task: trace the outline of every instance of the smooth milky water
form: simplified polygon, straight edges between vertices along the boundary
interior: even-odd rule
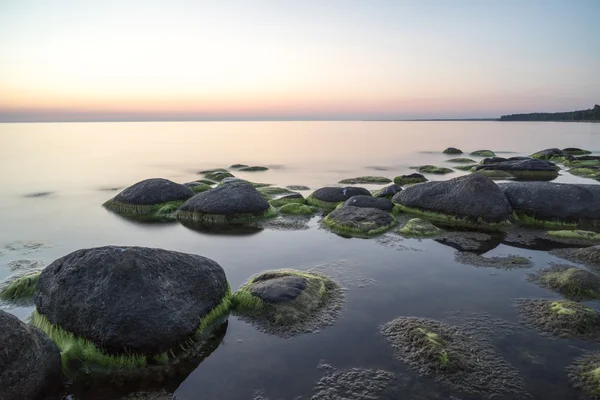
[[[526,281],[526,273],[559,260],[544,251],[511,247],[499,241],[485,256],[515,254],[530,257],[536,266],[531,269],[502,270],[469,266],[454,262],[455,249],[433,240],[344,239],[319,227],[319,216],[312,219],[308,230],[286,231],[270,229],[236,234],[217,234],[195,231],[175,222],[149,224],[130,221],[105,210],[101,205],[123,188],[145,178],[160,177],[183,183],[200,178],[196,171],[239,163],[269,166],[269,172],[234,172],[237,177],[283,186],[306,185],[312,189],[337,184],[338,180],[364,175],[394,176],[414,172],[409,166],[428,164],[453,167],[441,151],[452,145],[466,152],[487,148],[502,156],[527,155],[548,147],[581,147],[600,155],[600,124],[575,123],[427,122],[156,122],[144,123],[0,124],[0,224],[0,281],[13,273],[8,265],[15,260],[37,260],[46,264],[77,249],[113,244],[148,246],[200,254],[218,262],[224,269],[233,290],[241,285],[252,275],[267,269],[286,268],[306,269],[319,265],[323,273],[341,282],[347,290],[343,310],[335,324],[316,333],[284,339],[265,334],[231,316],[224,338],[215,351],[182,379],[166,382],[163,389],[181,399],[252,399],[256,391],[263,391],[265,399],[311,399],[315,385],[325,372],[316,366],[324,362],[336,368],[381,368],[399,376],[400,390],[390,398],[431,399],[475,399],[463,393],[453,393],[428,377],[422,377],[394,357],[391,348],[380,334],[381,325],[400,315],[460,320],[472,312],[513,323],[515,329],[490,334],[498,352],[521,374],[533,399],[573,399],[586,398],[572,387],[565,369],[578,355],[596,346],[572,340],[551,340],[530,329],[520,329],[513,301],[521,297],[558,298],[555,294]],[[563,171],[556,182],[599,183],[593,180],[575,177]],[[24,320],[33,309],[0,305]],[[77,399],[115,398],[95,392],[74,393]],[[448,179],[465,173],[459,171],[443,176],[428,175],[429,179]],[[23,243],[43,243],[39,248],[23,248]],[[600,307],[598,302],[587,302],[591,307]],[[361,185],[372,190],[381,186]]]

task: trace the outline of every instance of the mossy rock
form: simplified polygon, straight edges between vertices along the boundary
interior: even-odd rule
[[[477,150],[472,152],[469,154],[473,156],[486,157],[493,157],[497,155],[492,151],[490,150]]]
[[[202,183],[211,186],[215,185],[219,182],[217,182],[207,179],[199,179],[193,182],[195,182]]]
[[[310,190],[310,187],[302,185],[287,185],[286,188],[293,191],[303,191]]]
[[[225,170],[223,171],[217,171],[204,173],[205,178],[213,181],[220,182],[225,179],[228,178],[232,178],[235,176],[229,172]]]
[[[266,199],[268,200],[272,199],[276,196],[284,195],[288,195],[295,194],[295,192],[285,188],[273,186],[268,186],[270,187],[262,187],[257,189],[262,196]]]
[[[374,191],[373,194],[374,197],[390,199],[391,200],[395,194],[403,190],[401,186],[397,184],[394,183],[381,189]]]
[[[196,181],[193,182],[185,183],[184,185],[189,188],[195,193],[200,193],[214,188],[210,185],[202,182]]]
[[[342,180],[338,183],[343,184],[385,184],[393,182],[391,179],[385,177],[375,176],[364,176],[360,177]]]
[[[229,167],[232,169],[237,169],[249,167],[248,165],[244,164],[234,164]]]
[[[576,176],[580,176],[585,178],[589,178],[596,179],[600,178],[600,165],[597,169],[591,166],[587,166],[589,167],[578,167],[572,168],[568,170],[569,173]]]
[[[505,270],[521,269],[533,267],[533,262],[525,257],[513,255],[486,257],[470,251],[460,251],[455,254],[455,260],[457,263],[479,267],[488,268],[493,268]]]
[[[569,299],[577,301],[600,298],[600,277],[582,268],[566,265],[554,265],[548,268],[540,270],[528,275],[528,280],[548,289],[560,293]]]
[[[542,150],[535,153],[530,156],[533,158],[542,159],[544,160],[548,160],[565,157],[565,155],[562,150],[561,150],[557,148],[550,148],[548,149]]]
[[[284,205],[279,209],[280,213],[284,214],[293,215],[312,215],[313,211],[310,207],[303,204],[295,203],[289,203]]]
[[[326,211],[330,211],[336,208],[338,205],[352,197],[358,195],[365,195],[370,196],[371,194],[367,189],[363,188],[349,186],[351,187],[324,187],[316,190],[306,198],[306,202],[308,205],[320,208]]]
[[[399,317],[382,326],[381,332],[393,349],[397,357],[419,374],[428,376],[453,390],[470,394],[478,398],[521,398],[525,391],[523,381],[518,371],[513,368],[495,352],[490,342],[485,338],[466,331],[463,326],[456,326],[431,319],[412,317]]]
[[[119,214],[136,217],[141,216],[148,218],[161,218],[168,214],[167,210],[174,210],[195,194],[191,189],[181,184],[176,183],[166,179],[156,178],[141,181],[127,188],[103,204],[104,207]]]
[[[578,359],[570,366],[567,369],[569,376],[575,387],[581,390],[592,399],[596,399],[600,398],[600,355],[599,351],[594,353],[587,354]]]
[[[215,168],[213,169],[202,170],[197,173],[199,174],[206,174],[222,172],[228,172],[228,170],[224,168]]]
[[[399,233],[404,236],[421,238],[428,237],[433,237],[438,235],[443,231],[435,226],[431,222],[418,218],[413,218],[408,221],[403,227],[399,229]]]
[[[468,165],[462,165],[454,166],[455,169],[463,171],[471,171],[480,164],[470,164]]]
[[[562,153],[568,155],[585,155],[593,153],[590,151],[578,148],[564,148],[563,150],[562,148]]]
[[[515,176],[507,172],[499,170],[479,170],[479,171],[472,172],[478,174],[479,174],[487,177],[493,180],[508,180],[513,179],[516,177]]]
[[[448,147],[450,148],[446,148],[443,152],[443,154],[461,154],[464,152],[460,150],[460,149],[452,147]]]
[[[396,223],[396,218],[389,213],[375,208],[365,208],[345,205],[336,209],[326,216],[322,222],[324,226],[338,235],[346,237],[368,237],[380,234],[392,228]]]
[[[564,239],[583,240],[596,241],[600,241],[600,233],[590,231],[578,230],[557,230],[551,231],[546,232],[547,235],[553,237]]]
[[[274,207],[281,207],[284,205],[292,203],[300,204],[304,204],[306,203],[306,199],[299,193],[291,193],[293,194],[288,194],[278,198],[269,201],[270,204]]]
[[[462,164],[472,164],[476,163],[476,161],[469,158],[452,158],[454,159],[449,159],[445,161],[450,162]]]
[[[262,331],[284,337],[289,337],[302,333],[312,332],[333,322],[338,315],[343,297],[342,291],[338,284],[326,277],[315,273],[288,269],[281,269],[262,273],[253,277],[232,296],[233,309],[236,314],[252,323]]]
[[[451,173],[454,171],[452,169],[443,167],[439,167],[431,165],[425,165],[417,167],[417,171],[421,173],[438,174],[446,174]]]
[[[528,325],[538,329],[544,333],[563,338],[590,340],[595,341],[600,341],[600,313],[597,311],[580,303],[568,300],[524,299],[516,301],[516,308],[520,312],[523,322]]]
[[[413,174],[405,175],[398,176],[394,178],[394,183],[400,185],[414,184],[426,182],[429,181],[422,174],[414,173]]]
[[[37,282],[41,272],[31,272],[10,280],[0,291],[0,299],[10,302],[20,302],[28,300],[32,300],[34,295],[35,295]]]
[[[248,172],[255,172],[266,171],[270,169],[268,167],[260,166],[248,166],[240,168],[239,167],[239,171]]]

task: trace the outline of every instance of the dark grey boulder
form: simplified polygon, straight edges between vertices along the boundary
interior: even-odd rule
[[[479,163],[483,165],[489,164],[493,164],[508,161],[508,159],[501,157],[488,157],[486,158],[485,158]]]
[[[61,361],[60,352],[56,345],[39,329],[23,323],[16,317],[0,309],[0,399],[9,400],[42,399],[57,390],[61,385]]]
[[[75,251],[55,261],[42,271],[38,281],[35,302],[38,312],[44,315],[51,323],[92,342],[101,349],[109,353],[131,353],[154,355],[177,347],[196,332],[203,317],[220,304],[227,292],[228,285],[224,271],[215,261],[201,256],[153,248],[106,246]]]
[[[344,202],[344,206],[350,206],[366,208],[375,208],[386,211],[391,211],[393,208],[393,204],[391,200],[384,198],[375,197],[371,196],[359,195],[358,196],[354,196]]]
[[[549,149],[545,149],[537,152],[532,155],[533,158],[541,159],[546,160],[552,159],[554,157],[564,157],[565,153],[561,150],[557,148],[551,148]]]
[[[297,298],[307,286],[307,279],[303,277],[294,275],[289,275],[266,280],[255,281],[250,287],[250,291],[253,295],[270,304],[283,303],[291,301]]]
[[[509,160],[481,165],[474,167],[474,172],[483,171],[502,171],[507,172],[519,179],[528,180],[552,180],[559,176],[555,164],[549,162],[541,159],[527,158],[525,159]]]
[[[178,211],[178,218],[185,219],[195,219],[199,220],[216,215],[235,219],[240,216],[261,216],[269,210],[270,206],[266,199],[249,183],[241,181],[237,181],[228,183],[224,185],[220,185],[214,189],[198,194],[182,204]]]
[[[381,233],[389,229],[396,223],[396,219],[389,213],[376,208],[366,208],[351,206],[344,206],[334,210],[322,221],[324,225],[334,232],[344,236],[369,236]]]
[[[309,199],[317,200],[321,202],[332,203],[337,203],[345,201],[351,197],[358,195],[362,195],[371,196],[371,193],[366,189],[358,187],[324,187],[314,191],[309,197]]]
[[[515,211],[540,220],[552,221],[556,220],[561,222],[576,223],[582,226],[597,226],[600,219],[600,185],[578,184],[568,184],[545,182],[517,182],[513,183],[505,183],[499,185]]]
[[[463,152],[459,149],[453,147],[449,147],[442,152],[445,154],[462,154]]]
[[[390,199],[397,193],[401,191],[402,191],[402,187],[400,185],[396,184],[392,184],[392,185],[387,186],[378,191],[373,195],[376,197],[384,198],[388,198]]]
[[[151,178],[139,182],[127,188],[115,196],[112,200],[123,204],[138,205],[153,205],[176,201],[184,201],[194,196],[194,192],[189,188],[184,185],[166,179],[158,178]]]
[[[472,174],[444,181],[435,181],[427,182],[407,188],[393,197],[393,202],[405,207],[449,215],[460,218],[465,218],[474,222],[481,220],[490,223],[502,222],[508,219],[512,212],[512,208],[501,190],[493,181],[486,177],[478,174]]]

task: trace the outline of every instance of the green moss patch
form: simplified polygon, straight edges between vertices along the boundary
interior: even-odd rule
[[[248,172],[255,172],[266,171],[270,169],[268,167],[260,166],[245,166],[247,167],[243,167],[239,168],[239,171]]]
[[[338,315],[343,297],[343,293],[338,284],[326,277],[316,273],[286,269],[263,272],[253,277],[232,296],[233,309],[236,314],[250,322],[262,331],[284,337],[289,337],[302,333],[312,332],[332,323]],[[264,288],[264,285],[272,285],[270,288],[281,295],[274,301],[260,293],[258,287]],[[284,283],[286,277],[291,277],[305,285],[286,287]],[[282,290],[278,285],[284,285]]]
[[[378,176],[363,176],[361,177],[341,180],[339,183],[342,184],[385,184],[393,182],[389,178]]]
[[[0,299],[7,301],[17,301],[32,298],[35,294],[37,282],[41,272],[33,272],[18,277],[13,280],[0,291]]]
[[[282,207],[283,205],[290,204],[305,204],[307,200],[302,197],[281,197],[283,198],[279,198],[271,200],[268,202],[274,207]]]
[[[569,300],[521,299],[516,302],[516,307],[520,314],[524,323],[547,334],[563,338],[580,339],[587,340],[600,341],[600,313],[593,309],[576,302]]]
[[[306,204],[312,206],[322,209],[325,211],[331,211],[335,209],[341,204],[343,204],[343,201],[337,202],[328,202],[320,200],[315,198],[311,195],[306,198]]]
[[[277,209],[271,205],[263,214],[232,214],[228,215],[222,214],[204,214],[196,212],[192,212],[179,210],[176,215],[179,219],[202,222],[208,225],[238,224],[256,221],[261,219],[273,217],[277,215]]]
[[[184,202],[183,200],[179,201],[173,201],[159,204],[149,205],[138,205],[122,203],[111,199],[107,201],[103,204],[104,207],[112,211],[125,216],[135,217],[140,216],[144,217],[161,219],[167,217],[180,207]]]
[[[590,231],[578,230],[557,230],[555,231],[549,231],[546,233],[548,236],[565,239],[583,240],[596,241],[600,241],[600,233]]]
[[[550,229],[558,229],[577,228],[577,223],[566,222],[558,220],[549,220],[539,219],[526,213],[522,211],[514,211],[513,213],[514,219],[523,225],[529,226],[540,227]]]
[[[585,355],[577,360],[570,366],[567,369],[569,376],[575,387],[577,387],[590,397],[594,399],[600,398],[600,353],[596,352]]]
[[[421,238],[419,237],[433,237],[438,235],[443,231],[435,226],[431,222],[418,218],[413,218],[408,221],[403,227],[399,229],[399,233],[404,236]]]
[[[476,162],[476,161],[469,158],[455,158],[446,160],[448,162],[458,163],[465,164],[475,164]]]
[[[463,171],[471,171],[480,164],[471,164],[469,165],[462,165],[454,166],[454,168]]]
[[[483,221],[481,218],[477,220],[456,216],[449,215],[415,208],[407,207],[399,204],[395,204],[393,213],[408,213],[423,218],[423,219],[438,222],[446,226],[465,227],[483,229],[496,230],[505,228],[511,225],[509,220],[495,223]]]
[[[599,276],[584,269],[568,265],[554,265],[548,268],[540,270],[528,275],[528,280],[553,291],[560,293],[569,299],[577,301],[600,298],[600,278]]]
[[[470,153],[470,155],[474,156],[485,157],[493,157],[497,155],[492,151],[488,150],[478,150]]]
[[[262,196],[268,200],[271,199],[276,196],[281,195],[294,194],[295,192],[285,188],[271,186],[269,187],[265,187],[257,188],[257,189],[261,194]]]
[[[576,167],[577,168],[572,168],[568,170],[569,173],[573,175],[589,178],[600,178],[600,168],[596,168]]]
[[[190,185],[185,185],[188,186],[193,192],[198,193],[199,193],[212,189],[212,186],[208,184],[201,182],[197,181],[199,182],[194,182],[194,184]]]
[[[279,211],[283,214],[296,215],[312,215],[313,211],[310,207],[303,204],[293,203],[289,203],[282,206]]]
[[[454,171],[452,169],[443,167],[439,167],[431,165],[424,165],[416,168],[418,172],[422,173],[437,174],[446,174],[451,173]]]
[[[575,155],[573,156],[580,155],[587,155],[593,153],[590,151],[578,148],[564,148],[566,149],[562,149],[562,152],[567,155]]]
[[[237,169],[249,167],[248,165],[244,164],[234,164],[229,167],[232,169]]]
[[[570,167],[583,168],[593,166],[600,166],[600,160],[568,160],[564,162],[564,165]]]
[[[397,222],[394,216],[382,210],[370,208],[362,208],[350,206],[337,207],[336,210],[329,214],[322,220],[322,224],[330,230],[337,234],[347,237],[371,237],[382,233],[392,228]]]

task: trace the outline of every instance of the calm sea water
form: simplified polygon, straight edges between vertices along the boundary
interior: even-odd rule
[[[324,361],[338,368],[382,368],[406,377],[406,385],[397,398],[471,398],[461,393],[450,393],[429,378],[420,377],[394,358],[391,349],[379,333],[380,325],[398,316],[446,317],[449,312],[482,313],[511,322],[518,321],[512,304],[517,297],[558,297],[526,281],[527,270],[508,271],[467,266],[454,262],[454,249],[431,240],[406,239],[389,246],[376,239],[344,239],[319,228],[317,216],[311,221],[309,230],[292,231],[265,230],[249,235],[215,235],[193,231],[177,223],[143,224],[131,222],[106,211],[100,205],[123,188],[145,178],[162,177],[181,182],[197,179],[199,170],[240,163],[270,166],[269,172],[235,174],[240,177],[281,186],[299,184],[316,188],[337,183],[341,179],[364,175],[394,176],[412,172],[408,167],[423,164],[449,165],[441,151],[451,145],[467,152],[479,149],[492,149],[500,156],[525,155],[547,147],[582,147],[600,154],[600,124],[572,123],[420,122],[184,122],[176,123],[112,123],[0,124],[0,223],[0,280],[10,276],[9,262],[28,258],[46,263],[77,249],[113,244],[149,246],[200,254],[214,259],[223,266],[233,289],[244,283],[248,277],[263,270],[287,267],[305,269],[322,264],[330,264],[322,270],[343,282],[347,289],[345,307],[335,324],[316,333],[283,340],[260,332],[231,316],[222,344],[183,380],[167,387],[182,399],[251,399],[257,389],[271,399],[309,398],[323,372],[316,367]],[[547,339],[530,330],[501,334],[493,340],[500,352],[526,379],[528,392],[536,399],[576,399],[584,397],[571,387],[564,368],[590,346],[579,342]],[[513,248],[501,244],[485,255],[518,254],[533,258],[537,269],[557,260],[545,252]],[[11,244],[35,241],[45,245],[34,251],[10,248]],[[1,306],[25,320],[31,308]],[[562,173],[557,182],[598,182]],[[429,179],[448,179],[463,173],[456,173]],[[28,197],[39,192],[50,192],[46,196]],[[80,398],[96,398],[93,393],[86,393]]]

